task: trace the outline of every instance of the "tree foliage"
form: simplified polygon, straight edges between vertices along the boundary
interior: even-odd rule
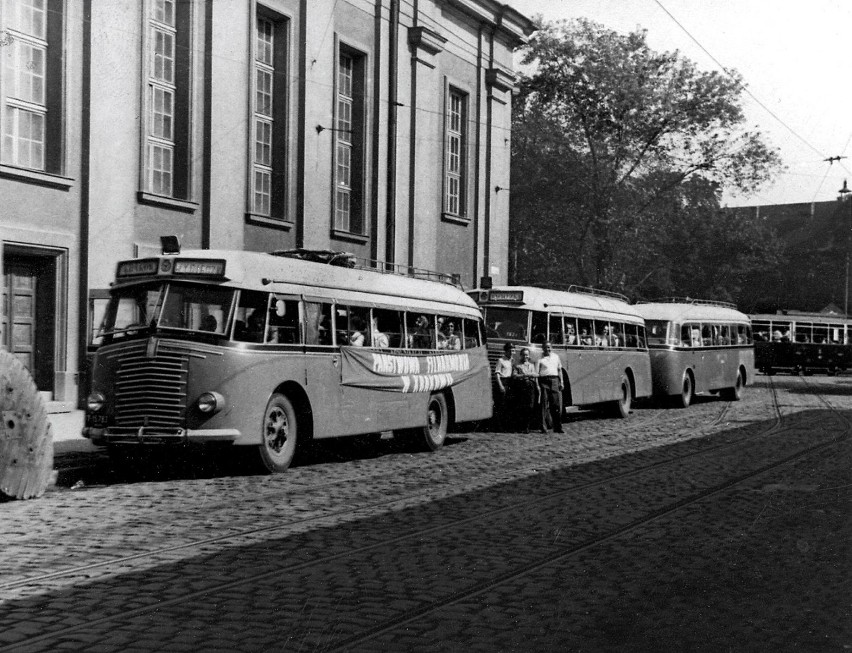
[[[644,30],[623,35],[586,20],[542,25],[529,42],[522,62],[534,72],[523,77],[513,120],[512,203],[511,244],[515,283],[568,281],[642,295],[673,293],[733,298],[744,276],[755,267],[770,265],[779,252],[777,243],[761,224],[720,214],[719,205],[722,187],[752,190],[767,180],[780,168],[780,159],[758,131],[746,129],[740,101],[743,85],[737,74],[699,71],[694,63],[674,52],[657,53],[648,47]]]

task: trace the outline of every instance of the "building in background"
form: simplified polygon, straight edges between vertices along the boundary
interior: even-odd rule
[[[32,369],[39,387],[61,405],[77,403],[86,351],[118,260],[158,252],[160,235],[177,235],[184,246],[268,251],[298,247],[347,250],[362,258],[456,274],[469,287],[482,275],[506,282],[513,50],[533,31],[532,22],[502,3],[486,0],[4,0],[0,5],[0,195],[4,198],[0,229],[0,261],[3,271],[3,308],[0,341]]]

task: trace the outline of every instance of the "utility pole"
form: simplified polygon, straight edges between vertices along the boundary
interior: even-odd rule
[[[845,242],[845,286],[844,315],[847,319],[849,314],[848,308],[849,306],[849,278],[850,256],[849,238],[850,232],[848,224],[845,230],[846,235]],[[848,202],[848,195],[851,192],[847,185],[847,180],[844,179],[842,188],[839,191],[839,199],[844,207],[847,203],[852,208],[852,203]],[[852,224],[852,213],[850,213],[850,224]]]

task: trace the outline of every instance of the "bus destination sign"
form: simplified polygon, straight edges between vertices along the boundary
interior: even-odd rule
[[[117,269],[117,277],[122,278],[143,276],[156,274],[158,269],[158,259],[141,259],[139,260],[131,260],[119,262]]]
[[[189,259],[177,259],[174,263],[173,274],[178,275],[200,276],[215,277],[224,276],[225,270],[225,260]]]
[[[513,303],[523,303],[524,295],[523,290],[490,290],[488,298],[490,302]]]

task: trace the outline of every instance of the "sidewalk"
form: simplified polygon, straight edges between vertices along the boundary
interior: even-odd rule
[[[57,412],[47,414],[52,426],[54,449],[54,455],[75,452],[94,452],[99,450],[90,441],[82,436],[85,415],[83,410],[73,410],[69,412]]]

